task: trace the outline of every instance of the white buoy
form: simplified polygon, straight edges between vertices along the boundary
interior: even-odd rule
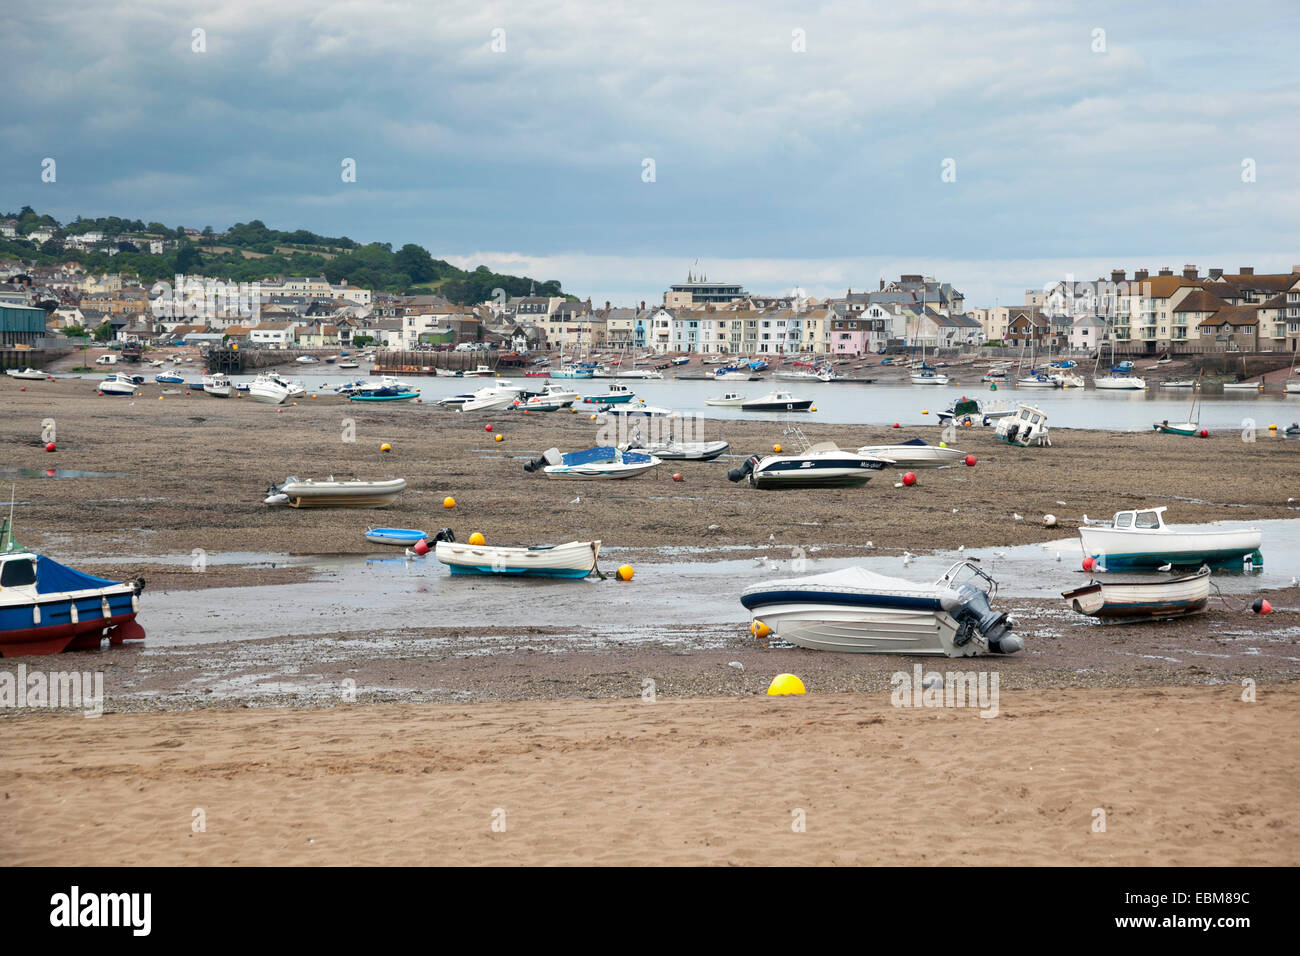
[[[1043,520],[1044,527],[1055,527],[1057,524],[1057,519],[1055,515],[1049,513],[1044,515]]]

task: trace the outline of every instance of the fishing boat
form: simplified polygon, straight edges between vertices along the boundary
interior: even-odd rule
[[[1107,570],[1134,568],[1158,568],[1168,564],[1174,566],[1242,567],[1245,561],[1257,561],[1263,533],[1258,529],[1217,530],[1183,529],[1166,525],[1164,518],[1165,506],[1117,512],[1111,522],[1091,521],[1085,516],[1079,534],[1085,557],[1091,557]]]
[[[550,449],[537,459],[528,462],[523,466],[526,473],[541,470],[548,479],[578,480],[625,479],[641,475],[662,463],[659,458],[640,452],[622,450],[614,446],[600,446],[582,451],[562,454],[555,448]]]
[[[264,503],[270,505],[286,505],[297,508],[340,507],[381,507],[391,504],[406,487],[405,479],[369,480],[335,480],[332,475],[324,481],[302,480],[296,477],[289,477],[283,483],[271,485]]]
[[[740,393],[734,392],[727,392],[722,396],[715,398],[707,399],[705,403],[707,406],[724,407],[741,407],[746,400],[746,396]]]
[[[975,564],[965,560],[952,566],[938,581],[921,583],[854,567],[808,577],[767,582],[747,587],[740,598],[755,620],[769,627],[776,638],[808,649],[825,651],[965,657],[991,653],[1010,654],[1023,649],[1023,640],[1012,632],[1013,622],[992,607],[998,584]]]
[[[633,390],[626,386],[613,382],[608,386],[608,390],[604,395],[583,397],[583,404],[621,404],[631,402],[635,397]]]
[[[365,539],[371,543],[406,547],[412,547],[418,542],[424,540],[427,536],[424,531],[413,529],[383,528],[370,528],[365,533]]]
[[[202,389],[205,394],[221,398],[229,398],[233,391],[230,379],[225,374],[217,374],[204,376],[202,383]]]
[[[885,459],[899,467],[916,468],[938,468],[957,464],[966,458],[967,453],[961,450],[949,447],[929,445],[922,439],[917,438],[900,444],[872,446],[863,446],[857,450],[859,454],[873,456]]]
[[[573,541],[556,545],[526,546],[496,546],[468,544],[456,541],[450,529],[443,529],[433,537],[435,557],[454,574],[500,574],[521,576],[581,579],[595,571],[601,541]],[[427,553],[427,549],[416,548],[417,553]]]
[[[1092,581],[1087,585],[1061,593],[1064,599],[1075,612],[1110,622],[1172,619],[1202,612],[1207,608],[1210,590],[1210,568],[1203,565],[1196,574],[1154,581]]]
[[[250,385],[248,391],[249,397],[258,402],[270,404],[282,404],[290,397],[291,388],[288,382],[273,373],[264,373],[258,375]]]
[[[365,388],[353,392],[348,395],[349,401],[358,402],[389,402],[408,401],[418,398],[420,394],[419,389],[403,389],[392,386],[381,385],[377,387]]]
[[[145,583],[142,577],[129,582],[118,582],[82,573],[19,545],[12,536],[12,500],[10,518],[0,520],[0,657],[58,653],[66,650],[97,649],[105,636],[116,646],[126,640],[144,640],[145,632],[135,620]]]
[[[141,382],[137,381],[138,377],[120,372],[96,384],[97,390],[100,394],[113,396],[136,395]]]
[[[783,390],[775,390],[759,398],[746,400],[741,403],[740,408],[745,411],[808,411],[812,405],[812,399],[795,399],[790,392]]]
[[[763,457],[751,456],[739,467],[729,470],[728,477],[733,483],[748,479],[751,486],[762,489],[781,488],[848,487],[864,485],[891,463],[884,459],[843,450],[830,441],[811,445],[797,426],[790,425],[783,432],[800,451],[792,453],[776,453]]]
[[[30,367],[24,367],[17,369],[6,369],[5,374],[12,378],[24,380],[43,380],[47,378],[46,373],[40,371]]]
[[[1047,416],[1042,410],[1034,406],[1022,404],[1014,415],[1006,416],[999,419],[996,428],[997,437],[1009,444],[1025,447],[1032,445],[1051,445],[1047,423]]]

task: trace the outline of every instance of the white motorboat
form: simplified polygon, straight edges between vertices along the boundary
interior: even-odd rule
[[[1200,613],[1207,608],[1210,590],[1210,568],[1204,566],[1195,574],[1152,581],[1092,581],[1087,585],[1061,593],[1075,612],[1109,622],[1124,622],[1169,619]]]
[[[947,385],[950,377],[945,373],[941,373],[923,364],[922,367],[911,372],[910,377],[911,384],[922,385]]]
[[[1246,561],[1257,561],[1263,533],[1257,528],[1225,530],[1180,529],[1166,525],[1164,519],[1165,506],[1117,512],[1111,522],[1093,522],[1086,519],[1078,531],[1085,557],[1092,557],[1103,569],[1156,568],[1166,565],[1189,567],[1201,566],[1241,568]]]
[[[776,453],[763,457],[751,456],[740,466],[727,472],[729,480],[736,482],[746,479],[756,488],[795,488],[857,486],[864,484],[890,464],[886,459],[843,450],[833,443],[827,442],[810,445],[800,429],[792,424],[783,431],[801,450],[796,453]]]
[[[280,484],[271,486],[264,503],[272,505],[287,505],[295,508],[324,507],[381,507],[391,504],[406,487],[405,479],[369,480],[336,480],[331,476],[324,481],[302,480],[296,477],[290,477]]]
[[[24,380],[43,380],[47,378],[46,373],[40,371],[30,367],[25,367],[17,369],[6,369],[5,374],[12,378]]]
[[[119,372],[114,375],[98,383],[96,387],[99,394],[116,396],[127,395],[136,395],[141,384],[136,377],[123,372]]]
[[[855,567],[803,578],[772,581],[747,587],[740,601],[776,638],[808,649],[860,653],[884,653],[960,657],[989,653],[1011,654],[1023,648],[1023,640],[1010,632],[1013,626],[1007,615],[991,609],[998,588],[995,581],[971,562],[959,562],[934,583],[919,583]]]
[[[678,414],[667,408],[647,405],[643,402],[633,402],[626,404],[608,407],[601,413],[632,418],[640,417],[655,418],[670,417]]]
[[[290,398],[291,388],[288,382],[273,373],[264,373],[258,375],[249,386],[248,393],[250,398],[257,402],[271,404],[281,404]]]
[[[628,448],[646,453],[664,460],[691,460],[706,461],[715,459],[730,449],[729,443],[723,440],[709,441],[678,441],[671,433],[665,441],[644,443],[638,430],[634,429]]]
[[[296,358],[296,362],[300,364],[315,364],[319,363],[319,359],[311,355],[304,354]]]
[[[740,406],[743,411],[808,411],[812,405],[812,399],[797,399],[788,391],[778,389],[758,398],[744,400]]]
[[[724,407],[740,407],[746,400],[746,396],[737,392],[727,392],[722,396],[717,398],[707,399],[705,403],[707,406]]]
[[[577,391],[552,383],[548,381],[536,396],[545,402],[557,404],[561,406],[568,406],[579,400],[581,396]]]
[[[1094,388],[1101,390],[1128,390],[1133,391],[1146,389],[1145,378],[1128,375],[1111,375],[1111,376],[1094,377]]]
[[[968,454],[964,451],[950,447],[929,445],[923,440],[918,438],[901,444],[873,446],[863,446],[857,450],[859,454],[873,456],[885,459],[899,467],[914,468],[936,468],[954,465],[964,460]]]
[[[1225,391],[1264,391],[1264,386],[1263,382],[1234,382],[1232,383],[1226,383],[1222,386]]]
[[[613,446],[601,446],[582,451],[565,454],[559,453],[557,449],[551,448],[540,457],[525,464],[524,470],[531,473],[540,469],[548,479],[577,480],[626,479],[642,474],[661,464],[660,458],[640,452],[622,450]]]
[[[817,372],[809,370],[784,370],[773,373],[773,378],[786,381],[799,381],[808,382],[820,380]]]
[[[202,389],[204,393],[215,397],[224,398],[230,397],[233,391],[230,379],[225,374],[204,375],[202,382]]]
[[[357,361],[349,359],[345,359],[338,362],[336,367],[342,369],[356,369],[360,367]]]
[[[614,377],[618,379],[662,380],[665,379],[661,371],[650,369],[633,369],[625,371],[619,371]]]
[[[999,419],[996,428],[996,435],[1005,442],[1023,447],[1034,445],[1042,446],[1051,444],[1047,423],[1047,416],[1042,410],[1034,406],[1021,404],[1016,414]]]
[[[524,390],[505,379],[492,385],[476,391],[472,397],[460,405],[461,412],[490,411],[504,410],[513,407],[514,403],[519,400]]]
[[[455,541],[450,529],[444,529],[433,537],[435,555],[438,561],[447,566],[452,574],[493,574],[580,579],[586,577],[596,569],[601,541],[574,541],[551,546],[533,546],[529,547],[476,545]]]

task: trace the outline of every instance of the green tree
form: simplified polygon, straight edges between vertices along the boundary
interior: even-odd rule
[[[115,333],[114,327],[110,321],[106,320],[95,328],[91,334],[97,342],[106,342],[112,339]]]

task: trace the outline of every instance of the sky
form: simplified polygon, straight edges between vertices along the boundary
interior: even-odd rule
[[[60,218],[108,215],[197,227],[260,219],[270,226],[400,245],[412,241],[455,264],[531,275],[598,303],[656,302],[693,267],[758,293],[840,294],[907,273],[930,274],[963,290],[971,307],[1022,301],[1024,291],[1064,277],[1094,278],[1113,269],[1209,267],[1286,271],[1300,263],[1300,81],[1295,64],[1300,8],[1294,1],[1233,3],[895,2],[437,2],[99,2],[12,3],[0,10],[7,98],[0,116],[0,208],[32,207]],[[41,181],[45,158],[55,159],[55,182]],[[355,162],[355,181],[343,181],[344,161]]]

